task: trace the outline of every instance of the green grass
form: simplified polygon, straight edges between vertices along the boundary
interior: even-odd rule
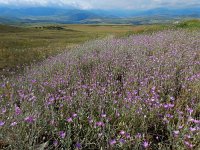
[[[133,34],[150,33],[170,28],[200,28],[200,20],[191,20],[189,21],[185,21],[175,25],[142,25],[138,26],[128,25],[115,25],[111,24],[105,25],[60,25],[50,24],[46,25],[38,24],[33,24],[26,26],[17,26],[0,25],[0,74],[7,74],[7,70],[22,70],[16,68],[24,68],[22,67],[32,64],[30,63],[41,61],[50,56],[56,55],[57,54],[76,45],[92,39],[102,38],[111,35],[118,37],[124,37],[129,36]]]
[[[78,44],[91,39],[98,38],[102,35],[88,33],[86,32],[70,30],[45,29],[47,28],[38,29],[31,27],[26,28],[22,27],[0,26],[0,31],[1,35],[0,40],[0,69],[6,68],[11,69],[9,68],[14,68],[17,66],[21,66],[23,65],[32,63],[34,61],[39,61],[52,55],[58,54],[60,52],[76,44]]]
[[[183,28],[191,28],[195,29],[196,28],[200,28],[200,20],[199,20],[193,19],[195,20],[190,20],[184,21],[176,25],[176,27]]]
[[[141,26],[141,27],[126,25],[103,25],[99,26],[93,25],[44,25],[46,26],[39,25],[24,27],[16,27],[12,26],[0,25],[0,31],[1,35],[0,40],[0,70],[5,69],[14,69],[18,67],[22,67],[31,63],[35,61],[37,62],[42,60],[50,56],[55,55],[66,49],[68,49],[73,46],[84,42],[89,40],[98,38],[102,38],[109,35],[114,35],[123,36],[133,32],[137,32],[141,30],[145,30],[145,27]]]

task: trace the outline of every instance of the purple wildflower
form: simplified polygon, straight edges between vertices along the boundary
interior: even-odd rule
[[[173,131],[175,137],[179,137],[178,136],[180,132],[177,130],[178,131]]]
[[[141,133],[137,133],[137,135],[135,135],[135,139],[136,138],[140,139],[142,137]]]
[[[174,131],[174,134],[178,135],[180,132],[178,131]]]
[[[103,127],[105,124],[102,122],[96,122],[96,126],[101,127]]]
[[[0,121],[0,127],[4,125],[6,123],[4,121]]]
[[[193,132],[194,132],[198,129],[191,127],[190,127],[190,131]]]
[[[17,122],[13,122],[13,124],[12,122],[10,126],[16,126],[17,124]]]
[[[78,116],[75,112],[72,116],[74,118],[76,118]]]
[[[112,146],[116,144],[117,143],[115,139],[113,139],[109,141],[109,144]]]
[[[146,141],[144,141],[143,144],[143,146],[145,149],[149,147],[149,143]]]
[[[63,131],[60,131],[59,134],[60,138],[64,139],[66,135],[67,134]]]
[[[187,134],[186,133],[185,138],[188,139],[192,138],[191,135]]]
[[[38,82],[34,79],[30,81],[33,83],[35,83]]]
[[[183,128],[183,124],[182,126],[178,126],[178,129],[182,129]]]
[[[75,146],[77,149],[81,149],[82,147],[81,143],[76,143]]]
[[[67,119],[67,121],[68,123],[73,122],[73,119],[71,117]]]
[[[106,114],[101,114],[101,117],[104,118],[106,117]]]
[[[188,122],[194,122],[195,118],[194,120],[191,116],[188,118]]]
[[[24,119],[24,120],[29,123],[32,123],[36,120],[33,116],[29,116]]]
[[[56,148],[58,145],[58,141],[56,139],[53,143],[53,144]]]
[[[15,104],[15,115],[20,115],[21,113],[21,109],[17,106]]]
[[[119,142],[123,144],[126,142],[124,139],[119,139]]]
[[[189,148],[193,148],[193,146],[190,142],[186,141],[184,141],[184,144]]]
[[[6,108],[2,108],[1,114],[2,112],[2,114],[6,113]]]
[[[191,108],[187,108],[187,112],[188,111],[190,115],[192,114],[194,110]]]
[[[93,122],[94,122],[90,117],[88,120],[91,125]]]
[[[200,124],[200,120],[194,120],[193,122],[197,124]]]
[[[120,131],[120,135],[125,135],[126,132],[122,130]]]
[[[175,98],[171,96],[170,99],[170,100],[174,101],[175,99]]]
[[[126,138],[130,139],[131,137],[129,133],[127,133],[125,134]]]

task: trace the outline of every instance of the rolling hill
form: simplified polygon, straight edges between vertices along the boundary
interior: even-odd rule
[[[108,23],[127,24],[141,24],[164,23],[181,19],[190,18],[200,18],[200,7],[178,9],[172,8],[159,8],[148,10],[84,10],[76,9],[71,7],[65,8],[58,8],[40,7],[20,8],[16,8],[0,7],[0,23],[40,23],[38,22],[46,23],[44,22],[51,23],[62,23],[91,24],[98,23],[104,24]]]

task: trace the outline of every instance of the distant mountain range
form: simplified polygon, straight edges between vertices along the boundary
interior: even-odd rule
[[[185,18],[200,18],[200,7],[176,9],[174,8],[159,8],[148,10],[140,10],[142,11],[136,10],[81,10],[69,7],[70,8],[57,8],[41,7],[19,8],[0,7],[0,23],[8,24],[13,23],[66,23],[70,23],[83,24],[81,23],[90,24],[115,23],[122,24],[142,24],[161,23],[165,23],[173,20],[177,20]]]

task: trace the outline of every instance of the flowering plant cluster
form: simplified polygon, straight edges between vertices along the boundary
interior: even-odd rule
[[[0,148],[17,149],[35,149],[39,148],[56,149],[161,149],[196,149],[200,148],[200,31],[170,30],[149,34],[136,35],[121,39],[109,38],[88,42],[71,50],[54,57],[49,58],[40,64],[34,65],[23,74],[7,78],[3,76],[0,85]]]

